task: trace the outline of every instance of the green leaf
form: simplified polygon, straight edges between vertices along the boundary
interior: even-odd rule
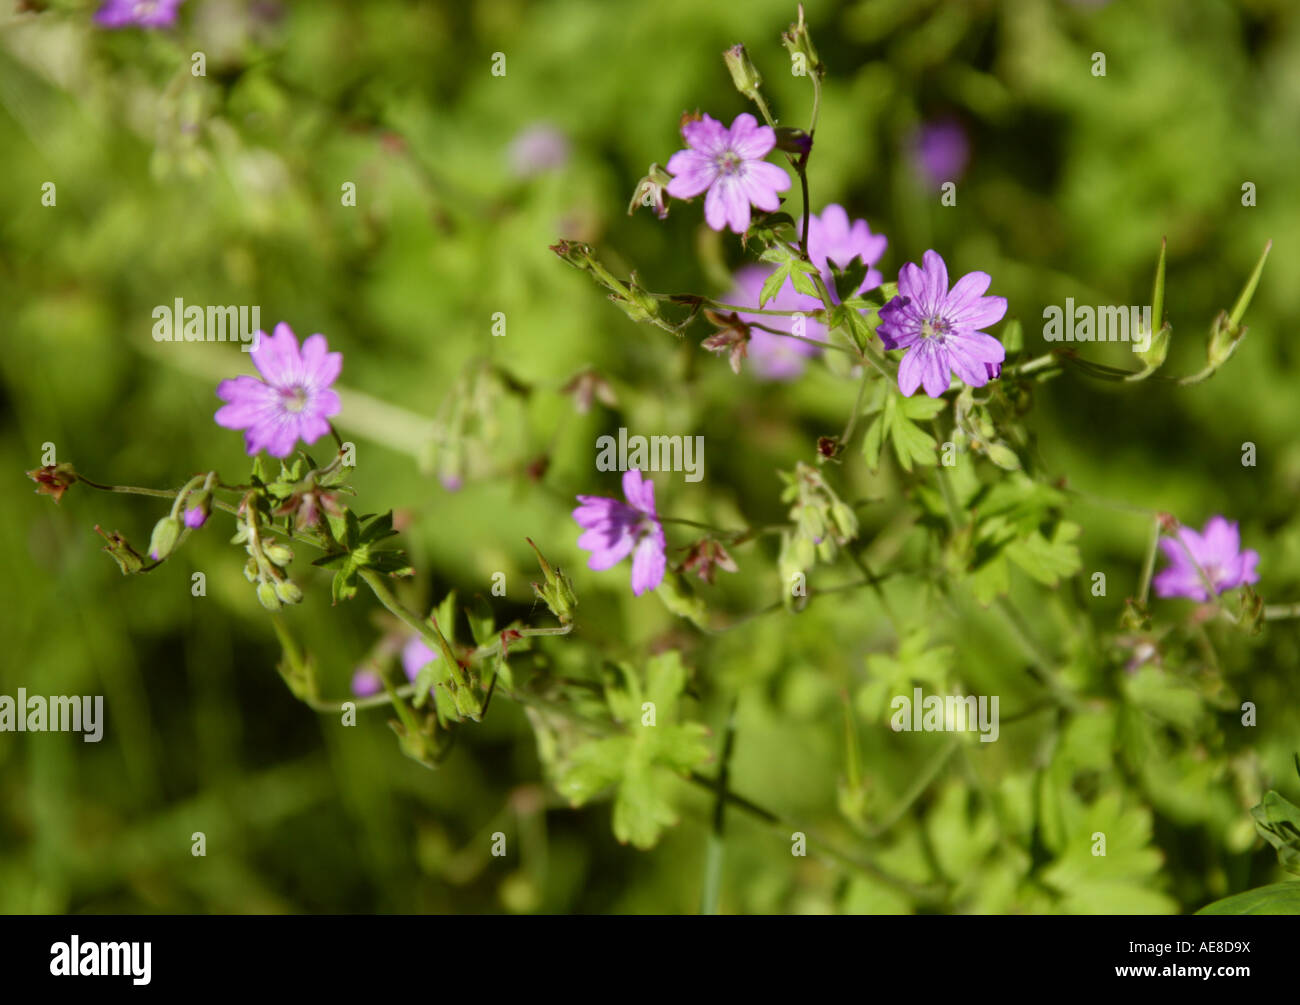
[[[341,600],[347,600],[353,598],[357,592],[357,567],[353,561],[349,560],[336,572],[331,585],[332,601],[335,605]]]
[[[655,760],[666,768],[684,774],[688,773],[709,762],[712,758],[712,752],[707,741],[711,733],[703,724],[691,722],[679,725],[653,727],[658,731],[654,749]]]
[[[868,427],[863,442],[862,451],[864,459],[868,467],[874,471],[879,468],[880,456],[887,428],[887,422],[883,414],[874,418]]]
[[[688,676],[677,651],[665,651],[650,659],[643,676],[624,664],[610,664],[605,669],[605,694],[610,714],[627,731],[622,735],[588,741],[570,753],[556,780],[557,790],[575,805],[586,803],[614,785],[613,830],[618,840],[646,850],[654,845],[663,829],[678,822],[668,797],[669,771],[685,775],[711,759],[707,728],[698,722],[676,723],[677,707]],[[655,702],[653,725],[647,722],[642,700]]]
[[[632,745],[631,737],[619,736],[590,741],[574,750],[568,764],[556,782],[556,790],[575,807],[583,805],[620,780]]]
[[[1010,568],[1003,553],[999,550],[986,560],[972,567],[970,571],[972,591],[980,604],[986,607],[996,598],[1007,593],[1010,588]]]
[[[694,590],[683,575],[669,570],[656,588],[655,593],[671,613],[688,620],[700,628],[708,628],[707,609],[704,601]]]
[[[1195,915],[1300,915],[1300,882],[1284,882],[1258,888],[1215,901],[1196,911]]]
[[[811,277],[818,275],[818,268],[810,262],[801,259],[785,245],[780,244],[770,247],[760,256],[762,260],[777,263],[777,267],[765,281],[760,291],[760,308],[765,307],[768,301],[775,297],[788,278],[796,291],[811,296],[817,296],[817,291]]]
[[[985,451],[989,459],[1000,468],[1011,471],[1019,470],[1021,466],[1019,457],[1016,453],[1003,443],[995,441],[986,444]]]
[[[904,416],[915,421],[931,421],[947,407],[947,400],[943,398],[932,398],[928,396],[914,395],[907,398],[900,398],[900,407]]]
[[[1289,872],[1300,874],[1300,809],[1276,792],[1269,790],[1259,805],[1252,808],[1251,813],[1258,831],[1277,851],[1280,863]]]
[[[792,267],[790,274],[791,282],[796,292],[813,297],[820,296],[812,277],[819,275],[817,268],[806,262],[796,262]]]
[[[937,465],[936,442],[932,435],[905,418],[895,418],[891,428],[893,448],[901,466],[909,472],[913,469],[913,464],[926,465]]]
[[[856,294],[866,275],[868,268],[860,256],[856,256],[843,267],[828,258],[827,263],[831,270],[836,294],[841,302],[848,297]]]
[[[1074,575],[1081,566],[1081,558],[1077,547],[1072,542],[1080,536],[1081,528],[1072,522],[1063,521],[1056,526],[1051,539],[1046,538],[1039,529],[1007,545],[1006,550],[1007,556],[1033,578],[1045,585],[1056,586],[1060,578]]]
[[[361,526],[356,514],[349,508],[344,515],[344,526],[342,534],[335,533],[337,537],[349,551],[354,550],[361,539]]]
[[[620,843],[629,843],[641,850],[648,850],[655,845],[662,830],[677,823],[677,816],[664,797],[661,784],[654,776],[648,757],[633,755],[629,760],[615,800],[613,815],[613,828],[615,836]]]
[[[466,614],[474,642],[478,646],[486,645],[495,640],[495,617],[489,603],[481,594],[476,594],[471,604],[466,609]]]
[[[443,599],[434,612],[434,619],[443,636],[452,647],[456,644],[455,633],[456,592],[453,588]]]
[[[392,576],[409,577],[415,575],[415,570],[406,557],[404,552],[397,550],[380,550],[367,555],[365,566]]]
[[[937,464],[936,443],[932,436],[913,423],[907,416],[907,399],[887,391],[883,416],[896,457],[904,470],[911,472],[915,464],[932,465]]]
[[[361,531],[358,539],[359,543],[371,544],[397,534],[393,527],[393,518],[391,510],[381,515],[377,516]]]
[[[1165,722],[1170,723],[1186,731],[1195,730],[1204,713],[1204,704],[1198,691],[1181,683],[1167,673],[1148,666],[1125,679],[1122,686],[1126,698],[1135,706]]]

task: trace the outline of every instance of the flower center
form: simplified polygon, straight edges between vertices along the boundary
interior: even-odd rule
[[[308,402],[308,394],[304,387],[298,386],[282,391],[284,408],[291,413],[301,413]]]
[[[1218,563],[1209,563],[1202,566],[1207,579],[1217,590],[1220,584],[1224,579],[1224,571]]]
[[[920,334],[923,339],[936,339],[939,343],[943,342],[950,328],[949,322],[936,316],[922,319]]]
[[[716,159],[716,163],[720,172],[726,175],[733,175],[738,173],[742,167],[743,161],[741,157],[733,151],[726,151]]]
[[[133,9],[135,16],[142,17],[155,14],[157,6],[157,0],[141,0],[135,4]]]

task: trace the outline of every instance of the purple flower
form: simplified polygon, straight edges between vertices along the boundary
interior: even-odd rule
[[[865,219],[851,220],[843,206],[832,204],[809,220],[808,252],[810,258],[819,268],[833,299],[838,303],[828,259],[845,269],[854,258],[861,258],[868,270],[857,293],[878,287],[884,278],[873,266],[883,254],[888,240],[882,235],[872,234]],[[806,360],[820,351],[816,344],[828,341],[825,326],[809,317],[799,322],[793,318],[737,312],[744,323],[789,332],[794,338],[776,335],[757,327],[752,327],[748,355],[756,375],[766,380],[790,380],[802,373]],[[761,287],[775,267],[751,265],[740,268],[735,275],[735,285],[726,298],[728,303],[759,308]],[[818,297],[797,293],[788,279],[769,302],[766,309],[803,312],[809,314],[824,307]]]
[[[1154,577],[1152,584],[1160,597],[1180,596],[1202,601],[1210,599],[1200,573],[1210,582],[1216,594],[1248,583],[1256,583],[1259,577],[1256,571],[1259,555],[1255,550],[1241,551],[1238,524],[1216,515],[1210,519],[1201,534],[1183,525],[1178,528],[1178,539],[1161,538],[1160,547],[1171,564]]]
[[[410,637],[402,649],[401,656],[404,671],[409,681],[414,682],[421,670],[429,663],[439,658],[440,653],[432,649],[425,643],[420,635],[416,634]]]
[[[681,129],[689,148],[673,154],[665,167],[673,179],[665,189],[672,198],[689,199],[707,191],[704,208],[706,221],[712,229],[720,231],[727,225],[735,233],[742,233],[749,227],[752,205],[766,212],[776,211],[780,203],[777,193],[788,189],[792,183],[784,170],[763,160],[777,143],[772,127],[759,126],[752,115],[743,112],[733,122],[730,130],[706,114],[701,120],[685,122]]]
[[[755,374],[762,379],[779,381],[790,380],[802,373],[806,360],[819,352],[818,343],[828,340],[825,326],[809,317],[802,320],[774,315],[751,314],[741,311],[737,315],[747,325],[759,325],[791,333],[796,338],[779,335],[751,326],[747,355]],[[735,273],[735,285],[725,300],[730,303],[758,308],[762,286],[775,267],[747,265]],[[822,306],[817,298],[796,292],[788,280],[767,304],[765,309],[803,312],[809,314]],[[797,335],[797,324],[802,324],[802,336]]]
[[[553,126],[545,123],[538,123],[524,129],[511,142],[507,155],[513,173],[522,178],[532,177],[553,170],[558,170],[566,164],[570,155],[570,145],[566,136]]]
[[[835,302],[839,303],[828,259],[844,270],[854,258],[860,258],[869,268],[856,293],[865,292],[881,285],[884,276],[874,266],[882,257],[888,242],[884,235],[873,235],[865,219],[850,221],[846,210],[837,203],[826,206],[820,217],[813,215],[809,221],[808,249],[809,257],[820,271]]]
[[[134,25],[142,27],[166,27],[175,23],[179,6],[185,0],[107,0],[97,12],[94,19],[101,27],[118,28]]]
[[[359,697],[368,697],[377,693],[382,689],[382,683],[379,675],[374,669],[361,668],[356,670],[352,678],[351,685],[352,694]]]
[[[197,529],[202,527],[206,521],[208,514],[205,508],[199,505],[188,506],[184,511],[183,520],[185,527],[192,529]]]
[[[908,349],[899,367],[898,384],[903,394],[910,397],[922,385],[929,396],[938,398],[948,389],[950,370],[971,387],[982,387],[992,378],[991,365],[1003,362],[1006,353],[1000,341],[979,330],[1003,318],[1008,304],[1004,297],[982,296],[992,280],[986,272],[973,272],[964,276],[949,290],[946,264],[934,250],[925,251],[922,267],[907,262],[899,274],[899,294],[880,309],[878,332],[887,349]]]
[[[623,490],[628,503],[605,497],[577,496],[581,505],[573,511],[574,520],[585,530],[577,542],[579,547],[592,553],[587,566],[596,571],[607,570],[633,553],[631,584],[635,596],[658,587],[666,571],[665,536],[656,513],[653,482],[644,478],[638,469],[630,469],[623,474]]]
[[[249,354],[264,380],[243,375],[219,384],[216,394],[227,403],[215,413],[215,421],[227,429],[244,429],[247,454],[254,455],[263,448],[274,457],[283,458],[291,454],[299,438],[309,445],[330,431],[329,418],[341,410],[340,398],[330,387],[340,374],[343,354],[329,351],[325,337],[315,333],[304,340],[300,352],[297,339],[287,324],[282,322],[276,326],[273,337],[258,331],[258,347]]]
[[[923,124],[911,138],[911,152],[913,160],[931,186],[938,186],[945,182],[956,181],[963,175],[969,161],[969,143],[965,130],[956,119],[948,118]]]

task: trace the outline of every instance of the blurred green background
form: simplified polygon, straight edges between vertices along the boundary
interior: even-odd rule
[[[396,507],[421,576],[411,598],[488,593],[493,572],[506,572],[505,616],[532,616],[530,536],[576,578],[579,632],[544,647],[574,672],[675,644],[694,671],[689,714],[719,729],[737,696],[733,790],[921,884],[943,876],[955,889],[942,910],[985,912],[1190,911],[1215,898],[1282,877],[1247,813],[1268,786],[1297,798],[1291,751],[1300,747],[1296,621],[1271,623],[1258,638],[1215,637],[1222,674],[1202,689],[1189,656],[1166,718],[1144,712],[1099,651],[1069,644],[1071,618],[1110,632],[1137,581],[1150,524],[1143,516],[1078,503],[1082,573],[1055,592],[1017,577],[1012,597],[1100,697],[1066,722],[1031,716],[949,756],[946,736],[896,734],[853,713],[872,813],[884,819],[940,757],[937,779],[883,839],[855,836],[837,815],[837,787],[846,772],[846,705],[900,642],[868,590],[823,597],[798,616],[773,612],[723,636],[703,636],[627,586],[627,568],[588,572],[569,513],[574,493],[617,494],[617,478],[593,469],[594,438],[619,428],[700,432],[707,439],[704,482],[657,477],[660,512],[733,526],[783,520],[776,470],[814,460],[816,436],[840,430],[857,388],[817,363],[790,385],[739,377],[688,340],[632,323],[547,249],[560,236],[591,241],[620,275],[634,267],[650,290],[724,295],[740,241],[704,230],[699,205],[675,204],[667,221],[625,211],[637,178],[680,147],[678,116],[696,107],[728,122],[745,108],[719,53],[745,41],[779,120],[806,125],[811,94],[778,41],[796,13],[791,2],[302,2],[188,0],[174,32],[98,31],[88,3],[20,4],[0,15],[0,457],[3,479],[0,694],[104,694],[108,715],[103,743],[65,734],[0,734],[0,910],[8,912],[693,912],[699,905],[711,800],[681,784],[678,825],[649,853],[617,844],[606,803],[571,811],[546,785],[532,732],[521,709],[499,700],[436,773],[403,758],[378,711],[349,729],[296,703],[274,670],[280,651],[220,513],[157,573],[127,580],[101,552],[95,523],[143,545],[163,503],[73,488],[57,508],[24,478],[46,443],[96,481],[175,487],[199,469],[245,478],[241,436],[214,426],[215,383],[248,368],[234,345],[154,343],[155,304],[259,304],[264,328],[282,320],[344,352],[342,434],[357,444],[360,512]],[[1147,303],[1160,238],[1168,236],[1169,373],[1200,370],[1210,319],[1232,302],[1268,238],[1275,242],[1238,354],[1206,384],[1103,385],[1070,372],[1042,386],[1029,424],[1048,469],[1094,495],[1169,511],[1196,527],[1224,512],[1261,554],[1259,592],[1272,603],[1300,601],[1298,354],[1300,7],[1289,0],[1075,3],[1028,0],[812,2],[806,14],[828,75],[809,177],[814,210],[837,201],[889,238],[884,275],[935,247],[956,274],[986,270],[1038,355],[1044,305]],[[817,855],[791,857],[789,836],[731,813],[721,906],[727,912],[912,911],[921,905],[866,873]],[[1004,719],[1033,694],[1008,628],[975,603],[944,605],[926,574],[897,574],[889,584],[893,603],[970,692],[1001,694]],[[287,620],[319,662],[326,696],[339,696],[379,633],[368,596],[331,610],[325,573],[300,577],[309,597]],[[908,515],[915,474],[865,471],[855,446],[843,468],[845,497],[879,500],[860,512],[867,558],[914,571],[932,561]],[[955,119],[971,143],[955,206],[943,207],[909,149],[919,124]],[[703,591],[713,609],[741,614],[780,597],[771,544],[738,551],[740,572]],[[578,416],[559,388],[587,364],[608,377],[619,404]],[[540,127],[563,139],[550,165],[520,165],[519,138]],[[1106,881],[1089,874],[1088,832],[1112,834]],[[523,396],[484,376],[486,359],[529,387]],[[1255,701],[1260,725],[1241,728],[1231,700]],[[1090,347],[1090,358],[1120,364],[1127,347]],[[512,854],[493,860],[487,835],[506,832]],[[1108,573],[1108,597],[1086,595],[1091,572]],[[1157,617],[1182,617],[1187,601],[1156,601]],[[207,596],[191,596],[191,572],[207,575]],[[1243,442],[1257,444],[1258,466],[1241,466]],[[206,834],[207,857],[191,856],[193,832]],[[190,74],[192,52],[205,53],[207,76]],[[1242,183],[1255,183],[1258,205],[1242,206]],[[823,583],[854,580],[847,564]]]

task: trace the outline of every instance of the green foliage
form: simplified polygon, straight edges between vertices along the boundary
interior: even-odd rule
[[[718,910],[730,912],[1296,912],[1294,792],[1286,787],[1300,716],[1300,640],[1282,611],[1300,601],[1299,400],[1290,322],[1300,311],[1297,190],[1300,12],[1284,0],[1187,0],[1173,24],[1163,3],[812,4],[802,27],[789,0],[726,5],[344,2],[224,5],[188,0],[176,32],[96,31],[88,3],[17,14],[0,34],[0,148],[4,149],[0,456],[6,461],[0,693],[105,694],[109,726],[101,743],[0,733],[0,910],[21,912],[679,912],[697,907],[723,746],[705,732],[735,718],[728,774],[729,806]],[[837,261],[827,349],[793,382],[761,382],[698,349],[707,297],[725,300],[737,268],[760,260],[776,271],[763,288],[819,292],[798,246],[802,186],[741,238],[702,226],[700,200],[651,207],[679,135],[681,110],[756,114],[717,55],[740,39],[765,75],[761,90],[778,123],[816,133],[806,172],[814,211],[836,202],[888,238],[881,288],[848,299],[861,263]],[[179,297],[189,304],[260,305],[264,328],[283,319],[344,353],[338,433],[358,451],[355,472],[297,456],[257,469],[254,543],[238,491],[216,490],[206,526],[178,534],[161,564],[141,554],[171,501],[97,491],[84,477],[177,492],[196,471],[246,472],[241,436],[213,424],[216,382],[253,370],[236,345],[155,342],[150,311]],[[981,269],[1008,303],[1003,376],[985,387],[902,399],[876,329],[900,265],[939,249],[954,276]],[[616,476],[592,469],[592,442],[618,427],[706,437],[704,481],[654,475],[669,545],[670,573],[654,596],[632,597],[625,568],[589,570],[571,514],[577,494],[619,495]],[[1196,526],[1222,511],[1261,555],[1260,582],[1215,606],[1155,597],[1142,570],[1158,512]],[[890,731],[890,700],[913,689],[1001,696],[999,741]],[[1153,346],[1044,343],[1041,311],[1065,302],[1155,305]],[[914,129],[943,108],[972,138],[956,206],[945,206],[912,157]],[[522,174],[509,152],[522,131],[544,122],[569,142],[563,166]],[[435,636],[439,655],[408,682],[398,663],[415,630],[372,594],[370,576]],[[704,534],[725,544],[739,571],[706,582],[679,566]],[[377,672],[384,688],[341,723],[356,671]],[[296,526],[304,495],[341,497],[316,530]],[[783,71],[796,52],[823,89],[813,132],[811,79]],[[789,854],[792,831],[825,836],[802,860]],[[196,869],[187,837],[205,832],[210,856]],[[492,858],[484,835],[507,833],[511,855]],[[485,55],[509,53],[508,76],[492,77]],[[190,74],[190,53],[207,51],[208,77]],[[1110,75],[1087,72],[1104,48]]]
[[[700,723],[676,721],[679,702],[686,684],[686,672],[675,650],[650,659],[643,676],[622,663],[605,672],[604,696],[613,719],[623,730],[617,735],[589,741],[574,749],[557,771],[556,789],[578,807],[612,786],[614,790],[613,829],[618,840],[645,850],[656,844],[663,829],[678,823],[669,796],[670,772],[685,776],[707,762],[712,755],[705,741],[708,732]]]

